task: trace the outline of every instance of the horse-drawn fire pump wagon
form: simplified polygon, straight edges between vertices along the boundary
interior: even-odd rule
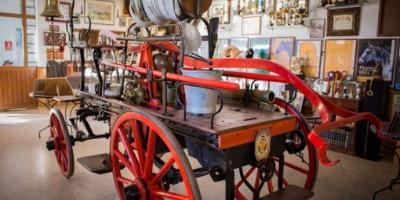
[[[210,23],[199,16],[209,8],[211,1],[180,0],[162,1],[132,0],[128,5],[135,23],[129,29],[125,37],[118,37],[107,31],[101,31],[98,44],[87,43],[90,27],[85,42],[77,44],[70,35],[70,48],[80,53],[81,71],[80,89],[74,92],[74,101],[79,102],[74,115],[69,118],[56,108],[50,111],[50,137],[46,144],[49,150],[54,151],[61,173],[69,179],[74,173],[74,162],[73,148],[76,143],[99,138],[110,138],[109,154],[97,155],[79,159],[84,166],[96,173],[112,172],[119,199],[203,199],[196,178],[209,175],[214,182],[225,181],[225,193],[217,199],[306,199],[311,197],[318,171],[318,161],[329,168],[338,162],[329,160],[327,156],[327,145],[317,133],[361,120],[368,120],[380,130],[381,122],[370,113],[354,113],[336,106],[315,92],[286,68],[268,60],[236,58],[207,59],[192,53],[201,38],[196,29],[188,22],[202,20],[207,27],[210,53],[212,58],[217,36],[218,19],[211,19]],[[291,103],[296,97],[296,92],[301,92],[313,105],[321,120],[321,124],[310,129],[302,115]],[[85,86],[85,49],[93,49],[94,69],[98,83],[94,92],[89,92]],[[277,98],[272,92],[258,88],[257,83],[276,82],[291,85],[296,89],[288,100]],[[177,30],[173,35],[153,36],[148,33],[149,24],[163,24],[164,21],[179,22],[169,26]],[[107,123],[110,128],[106,134],[95,134],[91,127],[90,118]],[[106,59],[106,53],[122,52],[122,59]],[[67,26],[73,34],[75,16],[71,16]],[[248,87],[243,90],[234,80],[249,82]],[[343,118],[332,122],[332,114]],[[247,72],[238,72],[233,69],[248,69]],[[196,167],[188,160],[198,160]],[[165,12],[159,12],[161,2]]]

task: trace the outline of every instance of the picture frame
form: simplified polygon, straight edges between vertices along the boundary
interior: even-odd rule
[[[354,79],[355,69],[354,71],[355,62],[355,58],[357,46],[357,39],[326,39],[325,42],[325,48],[324,64],[322,78],[328,78],[328,72],[333,71],[337,71],[342,72],[344,71]]]
[[[66,42],[66,33],[59,32],[55,33],[53,33],[54,35],[54,37],[53,37],[51,32],[44,32],[43,36],[44,38],[44,45],[46,46],[50,46],[54,45],[57,46],[61,46],[65,44]],[[54,42],[55,40],[57,42]],[[54,41],[53,40],[54,38]]]
[[[261,34],[261,30],[262,18],[261,16],[242,16],[242,29],[241,31],[242,35],[259,35]]]
[[[114,25],[115,21],[115,2],[113,1],[97,0],[85,0],[84,9],[85,16],[89,16],[91,19],[91,23],[93,24]],[[85,19],[85,23],[89,23],[87,19]]]
[[[397,58],[395,64],[396,62],[395,67],[396,65],[395,70],[394,82],[393,86],[395,90],[400,90],[400,39],[398,39],[397,44],[397,53],[396,51]]]
[[[54,22],[65,23],[70,20],[70,16],[69,12],[71,8],[71,3],[67,2],[60,1],[59,4],[59,9],[62,15],[62,17],[58,17],[53,20]],[[51,21],[51,18],[47,16],[45,20],[49,22]]]
[[[354,36],[359,35],[360,19],[361,8],[359,7],[351,7],[349,8],[334,8],[328,9],[327,18],[328,19],[327,36]]]
[[[377,76],[385,81],[392,81],[394,72],[394,62],[396,58],[396,39],[386,38],[380,39],[361,39],[358,41],[357,56],[356,75],[358,80],[367,79],[373,76]]]
[[[288,68],[290,67],[291,59],[294,53],[295,37],[273,37],[271,40],[271,48],[270,59]]]
[[[324,38],[325,32],[325,19],[311,19],[310,22],[310,38]]]
[[[215,0],[217,1],[213,1],[208,12],[208,18],[219,17],[220,21],[219,20],[219,24],[230,24],[231,22],[231,4],[229,1],[225,0]]]
[[[321,63],[322,45],[322,40],[297,40],[296,43],[296,56],[300,57],[305,58],[305,64],[303,68],[304,75],[308,77],[311,77],[318,78],[320,74]]]
[[[400,36],[400,26],[398,26],[398,24],[397,20],[392,20],[394,19],[398,19],[400,16],[400,12],[398,12],[398,9],[400,5],[400,1],[383,0],[379,0],[379,9],[378,26],[377,35],[381,37],[387,36],[386,37]]]
[[[271,40],[271,38],[251,38],[249,42],[249,48],[252,48],[254,52],[254,58],[265,59],[270,59]]]
[[[120,16],[118,19],[119,24],[118,22],[119,26],[120,27],[126,27],[127,19],[127,18]]]

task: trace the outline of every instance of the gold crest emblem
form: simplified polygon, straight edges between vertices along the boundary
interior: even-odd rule
[[[257,161],[259,161],[267,159],[270,152],[271,144],[271,135],[269,129],[260,129],[257,134],[255,140],[255,156]]]

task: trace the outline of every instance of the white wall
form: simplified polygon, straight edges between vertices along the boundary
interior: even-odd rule
[[[46,21],[44,17],[40,16],[40,15],[43,10],[45,6],[45,0],[36,0],[36,18],[38,41],[38,66],[45,67],[47,62],[46,55],[46,49],[51,48],[51,46],[44,46],[44,41],[43,36],[45,31],[49,31],[50,22]],[[127,27],[120,27],[118,21],[117,15],[117,11],[115,10],[114,25],[106,25],[92,24],[92,29],[96,30],[100,30],[104,29],[106,30],[121,31],[126,31]],[[84,10],[84,0],[75,0],[75,6],[74,13],[80,13],[82,8]],[[123,0],[110,0],[115,2],[114,7],[118,9],[120,16],[122,12],[122,6]],[[66,33],[66,27],[65,23],[56,22],[53,24],[60,25],[60,32]],[[87,28],[89,24],[85,24],[83,19],[81,19],[81,23],[79,25],[75,25],[75,28],[79,29],[82,28]],[[69,53],[69,48],[66,47],[64,53],[64,58],[68,60],[70,56]],[[63,2],[73,2],[70,0],[60,0]]]

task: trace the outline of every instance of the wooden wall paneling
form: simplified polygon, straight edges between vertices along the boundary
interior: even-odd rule
[[[0,110],[12,109],[19,108],[28,108],[37,107],[38,103],[36,100],[29,97],[29,94],[32,90],[33,86],[33,82],[37,77],[36,68],[21,68],[11,67],[7,68],[0,68]]]

